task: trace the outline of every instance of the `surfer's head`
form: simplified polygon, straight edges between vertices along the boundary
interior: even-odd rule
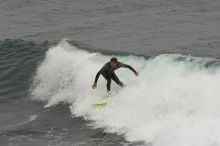
[[[116,67],[118,62],[116,57],[114,57],[110,59],[110,65],[112,68]]]

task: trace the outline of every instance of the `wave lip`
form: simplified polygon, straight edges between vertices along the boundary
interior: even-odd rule
[[[94,80],[95,74],[112,55],[105,55],[98,52],[89,52],[70,45],[67,41],[63,41],[58,45],[51,48],[47,51],[45,59],[38,68],[33,83],[32,98],[36,100],[42,100],[47,102],[46,107],[49,107],[64,102],[71,104],[70,108],[73,115],[78,116],[84,116],[84,118],[93,121],[92,126],[95,128],[104,127],[107,132],[112,132],[122,134],[130,141],[145,141],[145,143],[152,143],[156,146],[162,146],[165,144],[171,146],[183,146],[187,145],[196,146],[219,145],[220,128],[219,124],[220,120],[220,110],[219,105],[220,101],[219,97],[220,93],[218,86],[220,81],[219,66],[219,60],[211,58],[200,58],[178,54],[163,54],[154,58],[146,59],[143,57],[131,55],[127,56],[117,56],[120,61],[131,65],[140,72],[140,76],[137,78],[130,72],[125,69],[120,69],[115,72],[119,77],[127,86],[123,88],[118,87],[116,84],[112,83],[112,90],[118,93],[111,98],[106,108],[100,109],[96,109],[92,108],[91,104],[105,93],[106,87],[106,81],[100,77],[97,89],[93,90],[89,87]]]

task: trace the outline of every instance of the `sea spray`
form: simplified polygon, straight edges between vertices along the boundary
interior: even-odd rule
[[[46,108],[64,102],[69,103],[71,111],[74,116],[83,116],[87,119],[93,121],[92,126],[95,128],[102,127],[108,132],[112,132],[122,134],[130,141],[145,141],[145,143],[151,143],[155,146],[184,146],[188,145],[193,146],[216,146],[220,145],[220,128],[219,124],[220,120],[220,93],[219,86],[220,80],[219,65],[219,60],[211,58],[200,58],[178,54],[163,54],[151,59],[147,59],[133,55],[127,56],[123,56],[115,55],[121,62],[132,65],[136,70],[140,72],[140,76],[136,77],[133,73],[123,67],[115,72],[122,82],[126,83],[126,87],[122,88],[112,82],[112,90],[117,93],[109,101],[106,107],[101,109],[93,108],[91,105],[94,101],[102,97],[106,90],[106,82],[104,78],[100,77],[96,90],[91,89],[91,85],[97,72],[112,56],[96,52],[91,53],[87,51],[71,46],[67,41],[63,41],[56,46],[49,49],[44,60],[38,68],[33,83],[32,98],[36,100],[42,100],[47,102]]]

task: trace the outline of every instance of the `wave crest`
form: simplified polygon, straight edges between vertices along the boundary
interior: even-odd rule
[[[131,72],[124,69],[117,70],[116,73],[119,77],[127,86],[122,88],[113,83],[112,88],[113,92],[117,92],[117,94],[111,98],[107,106],[102,109],[94,109],[90,104],[105,94],[106,88],[106,82],[101,76],[99,80],[97,90],[92,90],[90,86],[93,83],[95,75],[105,62],[109,60],[112,56],[108,55],[104,55],[97,52],[90,52],[76,48],[63,40],[60,44],[49,49],[44,60],[37,70],[35,78],[33,82],[32,99],[47,101],[46,108],[62,102],[66,102],[71,104],[70,108],[73,115],[78,116],[84,116],[86,119],[94,121],[92,124],[94,128],[103,127],[109,132],[124,134],[128,141],[136,141],[141,140],[147,143],[151,142],[156,146],[161,146],[165,145],[174,146],[183,146],[187,145],[196,146],[219,145],[220,128],[219,124],[220,120],[220,91],[218,87],[220,81],[219,64],[219,60],[208,58],[198,58],[190,56],[184,56],[180,54],[166,54],[160,55],[154,58],[146,59],[143,57],[131,55],[127,56],[117,56],[120,61],[131,65],[140,72],[140,76],[136,78]]]

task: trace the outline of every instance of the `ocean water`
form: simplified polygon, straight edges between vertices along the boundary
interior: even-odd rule
[[[220,28],[220,1],[216,0],[207,1],[203,0],[179,1],[163,0],[108,0],[80,1],[34,0],[0,1],[0,120],[0,146],[7,146],[89,146],[205,146],[220,146],[220,125],[219,91],[220,73]],[[120,61],[131,65],[141,74],[137,77],[128,70],[123,68],[115,71],[119,78],[127,85],[123,89],[112,82],[112,91],[113,95],[105,108],[95,108],[90,105],[106,93],[106,81],[100,76],[96,90],[90,89],[97,72],[113,55],[117,57]]]

